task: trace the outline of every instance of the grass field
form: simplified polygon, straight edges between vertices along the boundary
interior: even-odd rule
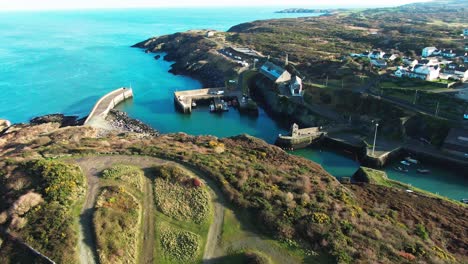
[[[321,255],[311,250],[304,250],[300,245],[293,241],[280,241],[260,235],[256,227],[252,225],[252,217],[249,213],[235,212],[230,209],[226,209],[225,212],[222,230],[222,244],[227,255],[222,259],[223,263],[231,263],[235,264],[246,263],[245,260],[250,260],[248,252],[254,252],[265,257],[269,261],[261,263],[274,263],[278,264],[285,263],[329,263],[329,258],[325,255]]]
[[[141,205],[135,198],[122,187],[111,186],[103,188],[97,199],[93,221],[95,228],[98,252],[100,263],[136,263],[138,258],[138,249],[139,225],[141,222]]]
[[[157,256],[156,263],[166,264],[173,263],[200,263],[202,260],[206,240],[212,217],[212,211],[210,201],[210,196],[206,186],[196,187],[193,184],[193,176],[182,169],[172,165],[164,165],[155,168],[154,192],[156,209],[156,235],[155,256]]]
[[[143,171],[139,168],[135,166],[129,165],[119,164],[103,171],[102,174],[102,178],[109,180],[117,180],[123,183],[127,184],[136,189],[142,191],[143,183]]]

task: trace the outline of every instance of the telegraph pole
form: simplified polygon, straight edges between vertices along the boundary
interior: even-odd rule
[[[374,141],[373,143],[372,156],[374,156],[375,150],[376,140],[378,128],[379,124],[377,123],[376,122],[375,129]]]

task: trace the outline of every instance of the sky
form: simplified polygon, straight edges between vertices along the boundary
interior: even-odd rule
[[[359,7],[393,6],[415,2],[421,2],[425,0],[334,0],[324,4],[325,1],[303,0],[239,0],[231,1],[209,0],[118,0],[0,0],[0,11],[17,10],[46,10],[69,9],[86,9],[109,8],[130,8],[153,7],[195,7],[218,6],[272,6],[295,7],[313,7],[317,8],[330,7],[350,7],[354,6]]]

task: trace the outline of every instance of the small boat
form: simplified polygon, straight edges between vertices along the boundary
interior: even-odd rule
[[[215,105],[214,104],[210,104],[209,109],[210,107],[210,112],[215,112]]]
[[[194,100],[192,103],[192,108],[196,108],[197,106],[196,102]]]
[[[409,170],[401,167],[394,167],[394,170],[400,172],[405,173],[409,172],[407,171]]]
[[[410,166],[411,165],[408,161],[404,160],[402,161],[400,161],[400,163],[406,166]]]
[[[417,169],[417,172],[423,174],[427,174],[431,173],[431,171],[427,169]]]
[[[464,199],[459,200],[463,203],[468,204],[468,198],[464,198]]]
[[[223,102],[222,105],[222,111],[226,111],[225,112],[229,111],[229,108],[227,103],[225,102]]]
[[[414,164],[418,164],[419,163],[418,160],[414,159],[413,159],[410,157],[406,157],[405,160],[409,162]]]

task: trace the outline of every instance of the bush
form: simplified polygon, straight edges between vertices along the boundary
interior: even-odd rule
[[[160,226],[160,241],[162,249],[164,254],[176,260],[184,262],[194,260],[198,254],[198,252],[200,249],[200,240],[199,236],[191,232],[187,231],[179,230],[166,226]]]
[[[416,225],[416,230],[415,232],[418,236],[424,240],[426,240],[430,237],[429,236],[424,226],[425,225],[419,224]]]

